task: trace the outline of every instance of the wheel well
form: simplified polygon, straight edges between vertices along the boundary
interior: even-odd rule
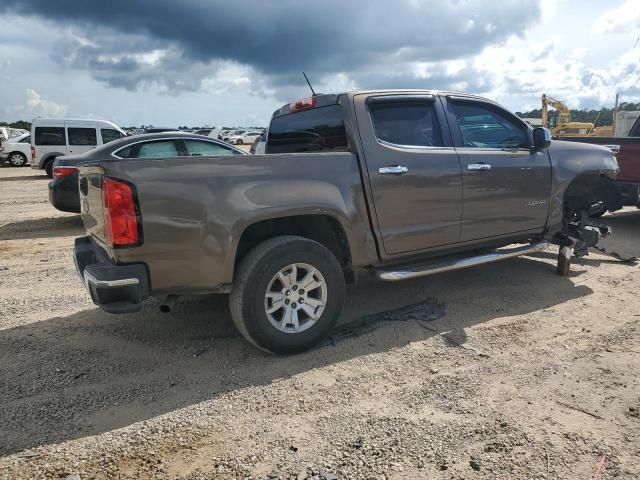
[[[283,235],[294,235],[304,237],[320,243],[332,252],[343,268],[349,268],[351,264],[351,259],[349,245],[343,228],[335,218],[324,215],[303,215],[277,218],[261,221],[250,226],[242,233],[237,249],[235,263],[238,264],[251,249],[260,243],[270,238]]]
[[[42,169],[45,169],[47,165],[54,162],[58,155],[49,155],[42,163]]]
[[[582,210],[587,210],[593,205],[602,202],[608,211],[614,211],[622,208],[622,202],[618,191],[612,179],[603,175],[594,173],[577,176],[569,185],[564,194],[564,204],[565,212],[578,212]]]

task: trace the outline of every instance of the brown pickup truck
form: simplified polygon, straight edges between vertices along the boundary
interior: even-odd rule
[[[110,313],[129,312],[141,309],[147,298],[199,293],[228,293],[233,320],[243,335],[260,348],[277,353],[295,353],[309,348],[327,335],[341,313],[345,297],[345,283],[355,280],[355,272],[370,271],[382,281],[396,281],[495,261],[545,249],[550,241],[583,255],[607,227],[588,218],[592,205],[604,198],[610,211],[621,206],[613,183],[618,167],[611,150],[597,146],[551,141],[548,129],[533,129],[496,103],[476,96],[449,92],[381,90],[315,96],[283,106],[272,115],[265,155],[189,156],[178,133],[171,141],[179,154],[170,158],[134,158],[132,144],[165,140],[162,134],[122,139],[91,151],[79,175],[80,203],[87,236],[76,240],[75,265],[95,303]]]

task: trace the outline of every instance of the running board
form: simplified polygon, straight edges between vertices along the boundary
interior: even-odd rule
[[[494,250],[484,254],[470,257],[457,258],[429,264],[417,265],[399,270],[380,270],[376,273],[379,280],[386,281],[397,281],[421,277],[443,272],[457,270],[478,265],[490,263],[545,250],[550,245],[546,240],[541,242],[520,247],[508,249]]]

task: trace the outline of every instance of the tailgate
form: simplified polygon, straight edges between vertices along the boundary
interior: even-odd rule
[[[80,195],[81,217],[87,234],[100,242],[103,246],[106,245],[105,221],[104,214],[102,194],[102,187],[103,171],[100,167],[90,166],[84,166],[79,169],[79,189]]]

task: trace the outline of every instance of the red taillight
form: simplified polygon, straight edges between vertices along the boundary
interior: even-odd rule
[[[53,178],[58,179],[63,178],[79,170],[75,167],[61,166],[55,166],[53,170]]]
[[[292,103],[290,103],[289,107],[291,112],[294,112],[314,108],[316,105],[316,97],[307,97],[309,98],[302,99]]]
[[[126,182],[108,177],[104,177],[102,186],[103,202],[107,240],[112,246],[118,246],[135,245],[139,242],[138,222],[133,190],[131,186]]]
[[[35,160],[36,156],[35,147],[34,145],[31,145],[31,159],[34,160]]]

